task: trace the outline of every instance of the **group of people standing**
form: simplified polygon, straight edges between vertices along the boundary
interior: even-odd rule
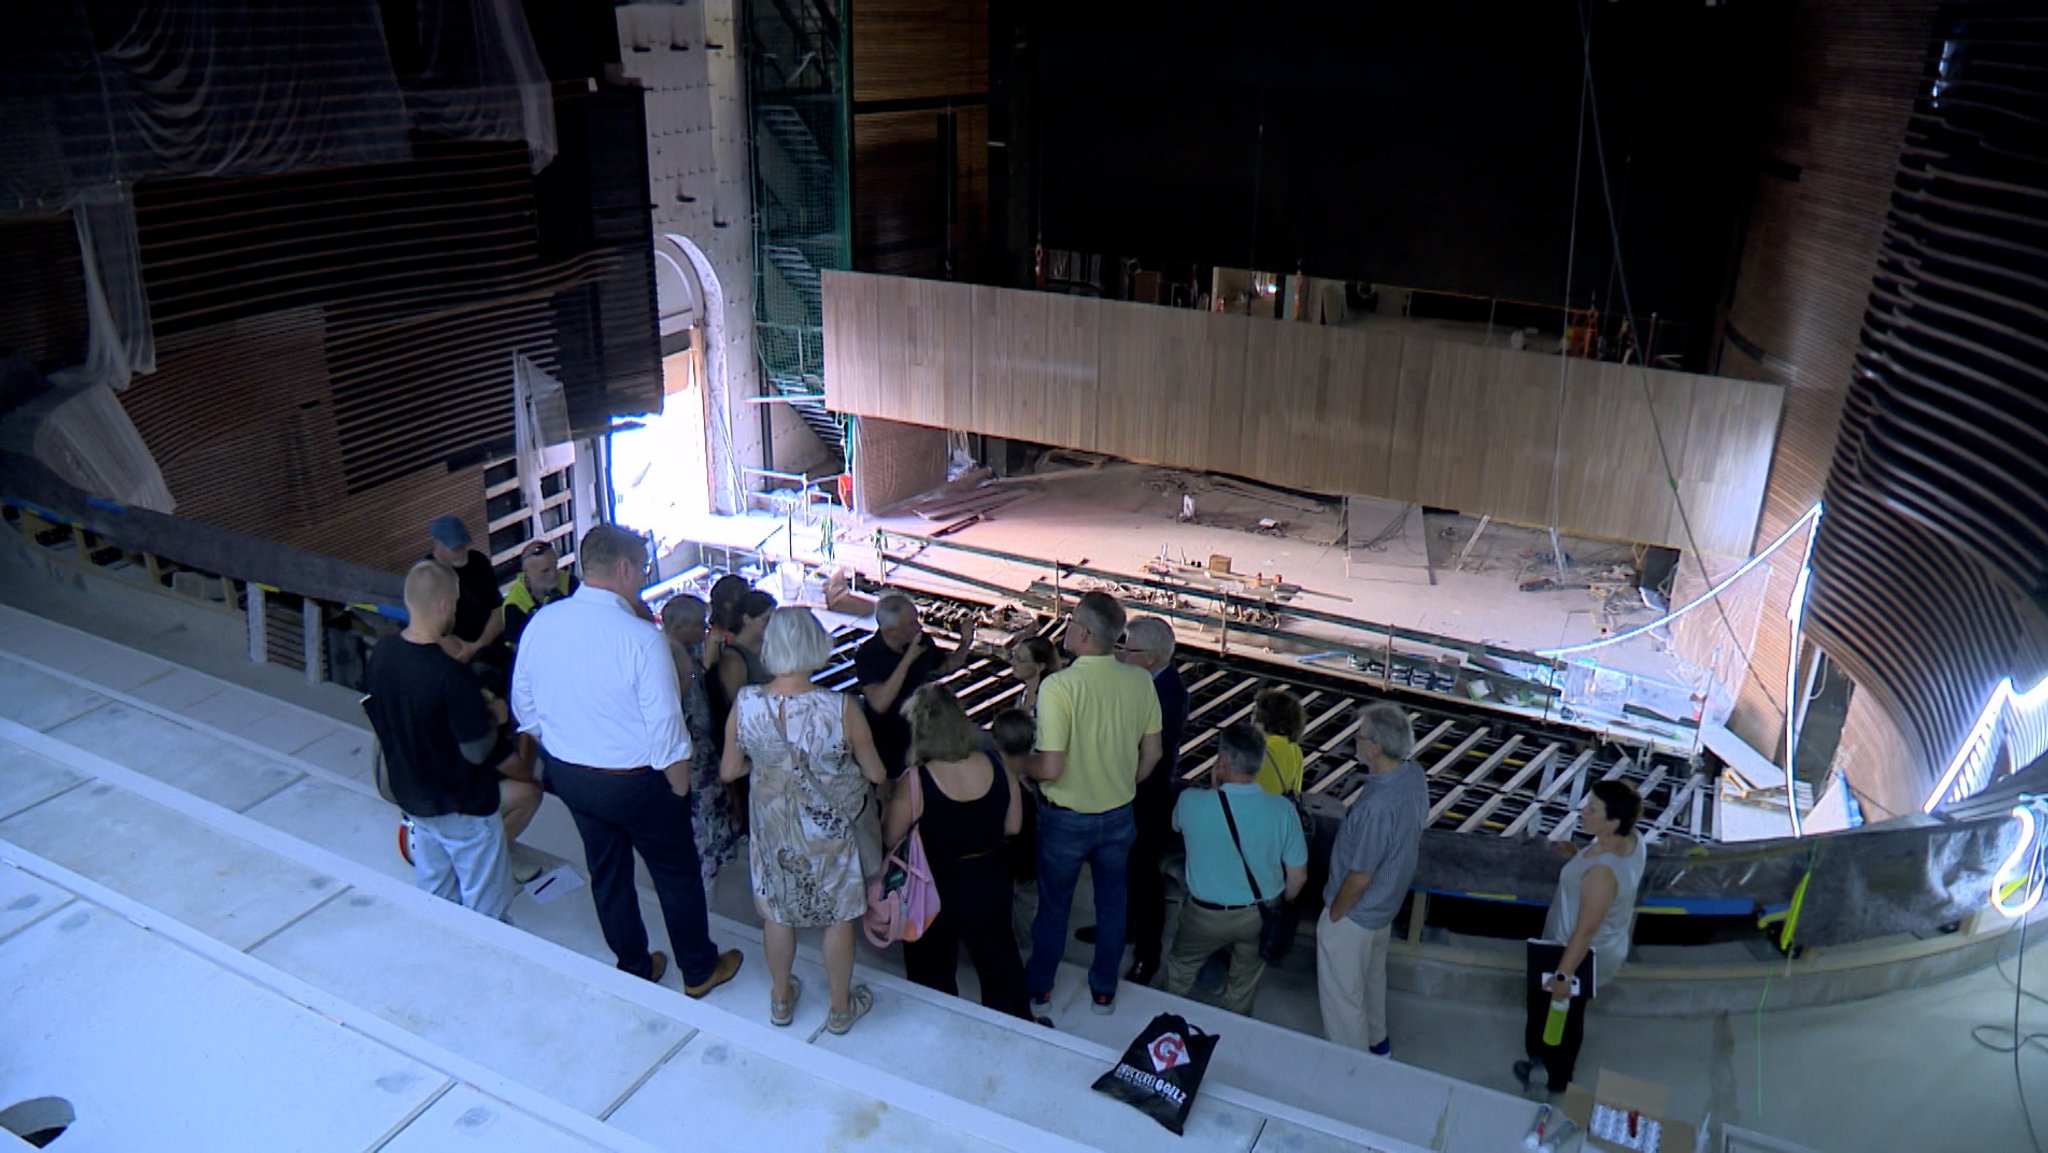
[[[1085,981],[1092,1009],[1112,1013],[1121,979],[1189,992],[1207,961],[1227,956],[1223,1007],[1249,1014],[1264,970],[1260,941],[1272,916],[1291,916],[1308,877],[1311,826],[1302,816],[1304,709],[1282,688],[1259,694],[1252,718],[1224,728],[1203,787],[1180,787],[1189,695],[1175,664],[1172,626],[1091,591],[1074,606],[1059,647],[1033,637],[1006,653],[1015,681],[983,729],[944,683],[976,654],[971,633],[945,647],[925,629],[910,598],[889,593],[875,604],[876,630],[854,656],[856,692],[841,694],[813,683],[834,649],[817,616],[724,577],[705,601],[684,595],[664,604],[658,630],[638,597],[647,580],[646,542],[625,529],[599,525],[580,542],[581,586],[561,577],[538,548],[505,604],[491,642],[510,633],[509,712],[477,679],[475,641],[451,640],[465,583],[439,551],[407,575],[407,630],[372,653],[368,708],[412,833],[420,886],[498,917],[513,893],[501,788],[541,781],[567,805],[582,839],[603,935],[622,970],[660,981],[667,958],[649,950],[633,880],[633,854],[646,861],[688,994],[701,997],[736,974],[743,956],[710,940],[705,887],[746,836],[752,897],[763,920],[772,1023],[790,1023],[805,989],[793,966],[798,931],[822,929],[830,1031],[843,1034],[873,1006],[873,991],[852,979],[855,934],[889,847],[918,830],[943,911],[904,952],[911,980],[953,994],[964,948],[989,1009],[1047,1023],[1082,866],[1089,869],[1096,922],[1076,935],[1094,946]],[[1336,1042],[1388,1054],[1384,975],[1393,922],[1413,880],[1430,800],[1406,710],[1376,703],[1353,717],[1364,784],[1337,831],[1315,933],[1318,994],[1326,1035]],[[1603,981],[1624,956],[1643,850],[1632,829],[1641,803],[1622,782],[1601,782],[1583,816],[1596,841],[1567,867],[1547,930],[1564,945],[1560,974],[1593,955]],[[1569,982],[1552,978],[1530,992],[1529,1054],[1515,1076],[1561,1089],[1583,1036],[1582,998],[1560,1045],[1544,1045],[1538,1015]],[[1185,899],[1168,953],[1164,862],[1176,834],[1186,844]],[[516,733],[501,761],[500,724]]]

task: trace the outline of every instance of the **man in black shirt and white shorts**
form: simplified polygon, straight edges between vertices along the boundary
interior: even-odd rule
[[[380,643],[372,653],[366,680],[366,710],[381,747],[393,796],[409,817],[412,828],[411,859],[419,888],[501,920],[515,893],[500,802],[499,774],[486,762],[498,736],[480,686],[470,669],[450,656],[440,644],[455,617],[460,585],[456,573],[445,564],[427,559],[409,571],[404,589],[409,621],[403,632]]]

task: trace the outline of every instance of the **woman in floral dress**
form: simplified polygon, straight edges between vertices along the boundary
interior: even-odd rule
[[[775,1025],[788,1025],[803,987],[791,971],[798,928],[822,928],[831,1002],[825,1028],[840,1035],[872,1006],[872,991],[851,981],[856,923],[866,912],[866,875],[881,867],[879,805],[872,788],[888,779],[860,704],[850,696],[815,686],[810,679],[831,658],[832,640],[809,609],[786,607],[774,610],[763,633],[760,658],[771,678],[766,684],[740,687],[727,726],[721,776],[727,783],[750,778],[750,866],[756,905],[764,920],[764,948],[772,978],[770,1020]]]

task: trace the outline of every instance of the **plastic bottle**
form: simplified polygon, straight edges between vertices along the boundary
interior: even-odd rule
[[[1570,1006],[1569,999],[1561,1000],[1553,999],[1550,1004],[1543,1031],[1542,1038],[1545,1045],[1554,1046],[1561,1044]]]

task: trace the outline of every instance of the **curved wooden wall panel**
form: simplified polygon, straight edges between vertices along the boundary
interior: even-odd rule
[[[2005,676],[2028,689],[2048,670],[2048,414],[2048,131],[2048,26],[2036,5],[2001,3],[1945,4],[1938,13],[1920,90],[1901,155],[1816,548],[1810,613],[1815,634],[1872,695],[1889,705],[1913,755],[1911,769],[1884,789],[1918,804]]]
[[[1337,328],[1070,296],[853,273],[826,272],[824,299],[828,405],[839,412],[1024,439],[1170,466],[1235,473],[1306,490],[1410,501],[1535,525],[1549,524],[1552,468],[1561,465],[1559,527],[1574,533],[1687,548],[1645,397],[1645,379],[1700,550],[1719,555],[1748,555],[1784,390],[1774,385],[1472,346],[1381,328]],[[1561,396],[1565,434],[1562,453],[1554,452]]]
[[[1901,144],[1923,72],[1935,5],[1931,0],[1874,5],[1858,0],[1795,0],[1789,6],[1783,97],[1761,143],[1771,163],[1760,165],[1716,367],[1723,376],[1773,381],[1785,387],[1784,411],[1754,547],[1784,534],[1821,497],[1834,453]],[[1781,748],[1790,635],[1783,623],[1806,540],[1803,532],[1772,562],[1760,629],[1729,726],[1756,747],[1774,755]],[[1884,781],[1913,771],[1892,713],[1861,692],[1852,701],[1841,750],[1861,781]]]

